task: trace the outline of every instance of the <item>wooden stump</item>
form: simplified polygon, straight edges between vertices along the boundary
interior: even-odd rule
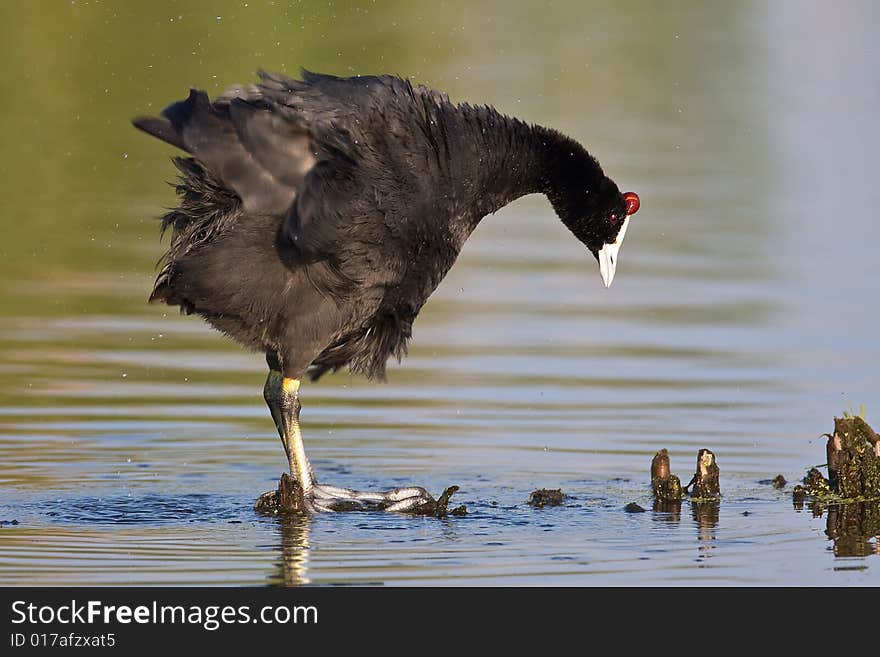
[[[651,479],[652,491],[656,501],[663,503],[673,503],[680,502],[682,498],[682,488],[680,480],[677,476],[671,473],[670,461],[667,449],[663,448],[655,454],[652,460],[651,467]]]
[[[690,492],[693,498],[714,499],[720,498],[720,484],[719,479],[720,471],[714,453],[705,448],[698,451],[696,473],[686,488],[694,487]]]

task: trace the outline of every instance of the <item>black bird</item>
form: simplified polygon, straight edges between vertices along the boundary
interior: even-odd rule
[[[173,160],[180,172],[179,205],[163,217],[162,230],[172,229],[171,243],[149,299],[196,313],[247,348],[265,353],[270,371],[263,392],[288,457],[291,474],[303,491],[307,511],[379,506],[391,510],[411,510],[433,498],[418,486],[374,494],[317,484],[305,453],[299,426],[299,385],[304,374],[313,379],[344,367],[373,379],[384,379],[387,358],[405,356],[414,319],[456,259],[467,238],[482,218],[525,194],[545,193],[561,220],[597,259],[606,288],[613,281],[619,249],[630,219],[640,205],[636,193],[622,193],[582,145],[556,131],[503,115],[491,107],[454,104],[446,94],[388,75],[344,78],[303,71],[300,80],[260,71],[258,84],[234,87],[211,102],[204,91],[192,89],[188,98],[167,107],[160,118],[135,118],[134,126],[190,154]]]

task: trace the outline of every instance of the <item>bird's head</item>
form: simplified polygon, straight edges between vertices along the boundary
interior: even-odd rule
[[[618,259],[618,254],[632,216],[639,208],[640,203],[638,195],[633,192],[621,193],[615,183],[610,178],[603,176],[598,184],[591,189],[581,190],[565,204],[559,213],[563,222],[569,229],[592,253],[598,262],[602,279],[606,287],[610,286],[615,275]]]

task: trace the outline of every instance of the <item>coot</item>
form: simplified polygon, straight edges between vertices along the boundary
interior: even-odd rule
[[[192,89],[187,98],[166,108],[160,118],[135,118],[134,126],[186,152],[190,157],[177,157],[179,205],[163,217],[162,230],[171,229],[171,241],[149,300],[197,314],[248,349],[264,352],[270,369],[263,393],[287,454],[291,474],[302,490],[307,511],[376,507],[397,510],[412,510],[432,499],[422,487],[370,493],[318,484],[305,453],[299,426],[299,382],[344,367],[373,379],[384,379],[387,359],[404,357],[415,317],[456,259],[467,238],[482,218],[527,193],[545,193],[562,221],[598,260],[602,281],[609,287],[616,271],[618,250],[640,201],[635,193],[622,193],[583,146],[556,131],[501,114],[492,107],[452,103],[446,94],[388,75],[343,78],[303,71],[300,80],[262,71],[256,84],[234,87],[211,102],[204,91]]]

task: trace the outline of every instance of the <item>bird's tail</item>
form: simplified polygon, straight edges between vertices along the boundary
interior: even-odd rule
[[[257,88],[238,88],[220,96],[212,104],[205,92],[193,89],[185,100],[173,103],[161,112],[162,117],[141,117],[133,120],[134,126],[150,135],[184,151],[193,157],[173,159],[181,175],[176,187],[180,200],[179,206],[162,217],[162,231],[172,228],[171,243],[168,251],[160,261],[162,265],[150,298],[150,302],[164,302],[187,310],[187,302],[175,290],[175,279],[180,276],[183,256],[227,230],[243,213],[284,216],[293,202],[297,185],[304,174],[302,165],[312,157],[307,134],[301,125],[286,114],[283,106],[262,99]]]
[[[172,232],[169,249],[160,261],[161,267],[149,299],[150,303],[164,303],[180,306],[183,312],[189,312],[188,303],[176,293],[174,282],[180,271],[180,264],[187,253],[209,242],[232,226],[242,214],[240,199],[196,159],[178,157],[173,160],[181,174],[176,189],[180,199],[179,205],[163,216],[161,229],[163,234],[170,228]]]

